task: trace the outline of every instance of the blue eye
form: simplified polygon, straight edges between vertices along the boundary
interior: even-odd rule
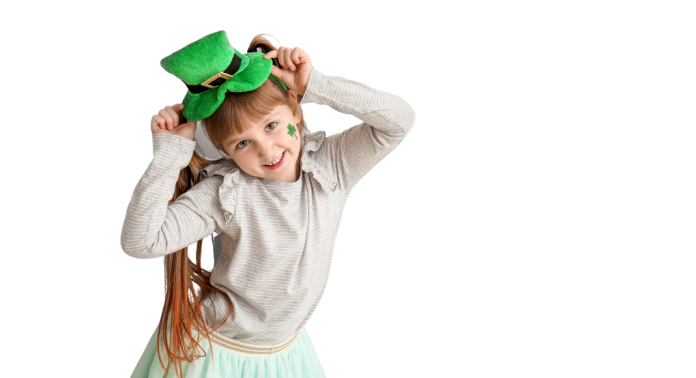
[[[244,147],[249,144],[248,141],[249,142],[248,140],[244,140],[237,145],[237,148],[240,149]],[[270,129],[266,129],[266,131],[270,131],[276,128],[277,123],[275,122],[270,122],[266,127],[270,126],[271,125],[275,125],[269,130]],[[244,144],[242,143],[246,142],[248,143]]]

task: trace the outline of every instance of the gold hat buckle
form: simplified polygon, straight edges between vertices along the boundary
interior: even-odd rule
[[[234,75],[230,75],[224,72],[220,72],[208,79],[204,82],[199,85],[212,89],[220,86],[215,86],[209,84],[219,78],[224,78],[226,81],[234,77],[232,76]]]

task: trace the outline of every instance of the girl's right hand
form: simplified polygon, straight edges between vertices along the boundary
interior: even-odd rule
[[[196,122],[188,120],[185,124],[179,124],[184,106],[183,104],[176,104],[172,106],[167,106],[160,110],[158,114],[153,116],[151,122],[151,129],[152,133],[162,133],[178,135],[194,141],[196,126]]]

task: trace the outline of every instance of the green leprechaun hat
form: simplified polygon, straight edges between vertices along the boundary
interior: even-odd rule
[[[187,85],[188,90],[182,103],[184,104],[183,114],[188,120],[199,121],[211,115],[220,105],[224,100],[226,92],[249,92],[259,87],[270,77],[278,82],[286,90],[288,89],[279,79],[270,74],[273,63],[270,59],[263,59],[264,53],[254,52],[243,54],[232,47],[228,39],[225,31],[219,31],[202,38],[173,53],[161,60],[160,64],[167,71],[183,81]]]

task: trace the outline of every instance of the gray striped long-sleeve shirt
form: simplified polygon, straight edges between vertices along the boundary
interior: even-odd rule
[[[356,116],[363,122],[344,131],[327,137],[324,130],[303,135],[301,143],[301,176],[297,182],[283,182],[247,175],[230,158],[201,170],[202,180],[169,205],[179,173],[190,161],[197,142],[174,134],[153,133],[154,158],[135,188],[122,228],[121,243],[124,253],[137,258],[154,258],[173,253],[215,232],[221,236],[221,251],[212,271],[211,284],[229,295],[233,304],[232,316],[216,331],[227,337],[254,345],[274,345],[287,340],[306,324],[319,302],[327,283],[335,240],[346,200],[351,190],[364,175],[401,143],[414,124],[415,116],[413,109],[399,97],[341,77],[326,76],[313,68],[302,102],[327,105],[340,112]],[[207,297],[203,309],[208,325],[215,319],[212,310],[216,309],[218,320],[227,313],[226,300]]]

